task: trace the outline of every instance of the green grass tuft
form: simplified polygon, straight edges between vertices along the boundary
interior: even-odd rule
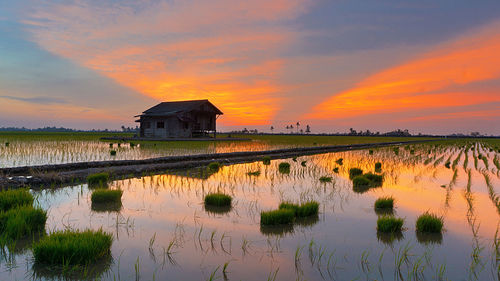
[[[107,187],[107,186],[109,179],[109,174],[107,173],[96,173],[98,174],[93,174],[88,176],[87,178],[87,182],[90,188],[91,187]]]
[[[257,171],[249,172],[248,171],[247,175],[252,176],[258,176],[262,173],[258,170]]]
[[[375,162],[375,170],[376,172],[380,172],[382,169],[382,164],[381,162],[377,162],[376,164]]]
[[[327,183],[332,182],[332,177],[323,176],[319,178],[319,181],[323,183]]]
[[[353,185],[355,187],[368,187],[371,185],[371,181],[369,179],[362,175],[358,175],[360,176],[357,176],[352,179]]]
[[[11,209],[5,212],[0,212],[0,230],[3,240],[13,240],[22,238],[28,235],[34,234],[43,231],[45,228],[45,224],[47,219],[47,215],[45,211],[39,208],[34,208],[31,206],[22,206],[17,208]]]
[[[208,166],[208,168],[210,171],[217,172],[220,170],[221,166],[222,165],[218,162],[211,162]]]
[[[32,205],[34,200],[32,194],[26,189],[16,189],[14,190],[6,190],[0,192],[0,211],[5,211],[21,206],[28,205]]]
[[[448,160],[445,164],[445,167],[449,169],[450,169],[451,162],[449,161]]]
[[[367,173],[363,175],[366,178],[370,181],[370,186],[374,187],[379,186],[381,186],[383,182],[383,177],[384,176],[371,173]]]
[[[281,162],[283,163],[280,163],[278,168],[279,170],[279,172],[284,173],[290,173],[290,164],[286,162]]]
[[[393,209],[394,205],[394,198],[392,197],[382,197],[380,198],[379,198],[375,201],[374,206],[377,209]]]
[[[339,168],[337,167],[336,166],[333,170],[334,173],[339,173]]]
[[[224,206],[231,206],[232,199],[231,196],[221,193],[210,193],[212,194],[207,194],[204,199],[204,201],[205,205],[221,207]]]
[[[96,231],[88,230],[82,232],[78,231],[67,230],[63,231],[56,231],[43,238],[33,246],[33,253],[36,263],[52,265],[87,265],[93,263],[110,254],[110,250],[113,240],[113,235],[100,230]]]
[[[419,216],[416,222],[416,229],[418,232],[437,233],[441,233],[443,226],[443,218],[438,216],[427,212]]]
[[[271,161],[271,157],[269,156],[264,156],[262,159],[263,164],[266,165],[270,165]]]
[[[111,156],[116,156],[117,153],[116,150],[111,150],[110,153]]]
[[[349,169],[349,175],[350,179],[354,179],[357,176],[359,176],[363,174],[363,170],[359,168],[353,168]]]
[[[315,215],[317,215],[319,210],[319,203],[315,201],[310,201],[299,205],[294,203],[288,202],[282,202],[279,206],[279,210],[286,209],[293,210],[295,216],[300,218],[307,217]]]
[[[343,165],[343,158],[340,158],[335,161],[338,165]]]
[[[301,166],[306,167],[306,162],[308,161],[302,161],[301,164]]]
[[[293,223],[293,222],[295,218],[295,212],[293,209],[285,208],[281,209],[264,212],[261,212],[261,225],[278,225],[289,224]]]
[[[92,192],[91,197],[91,202],[96,204],[103,203],[114,203],[121,202],[121,198],[123,193],[123,191],[119,189],[118,190],[98,189],[97,189]]]
[[[384,233],[388,233],[401,232],[404,221],[402,218],[398,218],[391,216],[382,216],[378,218],[377,223],[377,231]]]

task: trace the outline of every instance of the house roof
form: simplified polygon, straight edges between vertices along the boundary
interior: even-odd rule
[[[184,101],[164,102],[152,107],[145,111],[139,116],[144,115],[153,116],[176,115],[182,113],[193,111],[202,111],[202,106],[207,104],[211,107],[216,114],[224,114],[219,109],[206,99],[204,100],[192,100]]]

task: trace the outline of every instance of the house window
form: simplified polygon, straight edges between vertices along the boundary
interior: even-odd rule
[[[165,123],[163,122],[157,122],[157,128],[164,128],[165,127]]]
[[[150,129],[151,127],[151,123],[149,122],[145,122],[143,123],[144,125],[145,130],[146,129]]]

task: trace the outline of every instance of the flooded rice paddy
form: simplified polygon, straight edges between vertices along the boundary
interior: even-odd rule
[[[90,199],[91,190],[86,184],[82,185],[36,191],[37,204],[48,211],[47,232],[63,229],[102,229],[114,235],[110,257],[97,265],[81,269],[48,269],[35,266],[29,240],[3,249],[0,262],[0,280],[98,279],[103,280],[498,280],[500,257],[500,245],[498,229],[500,208],[500,168],[498,148],[488,143],[475,142],[437,143],[401,147],[397,153],[391,148],[322,154],[293,159],[273,160],[268,167],[261,162],[225,166],[215,174],[199,169],[113,181],[109,188],[123,190],[122,206],[93,206]],[[319,216],[296,221],[293,225],[269,228],[260,226],[260,212],[275,209],[284,201],[304,202],[313,199],[320,203]],[[395,235],[384,235],[376,231],[377,214],[372,207],[376,198],[387,195],[395,197],[395,215],[405,219],[403,232]],[[353,187],[348,174],[349,168],[357,167],[373,173],[375,162],[381,162],[384,181],[382,187],[361,190]],[[440,235],[423,235],[415,231],[415,219],[427,210],[444,217],[444,232]],[[233,196],[232,209],[206,209],[202,199],[208,193],[218,191]],[[278,172],[278,164],[287,161],[291,166],[289,175]],[[333,177],[332,182],[323,183],[318,180],[323,176]],[[259,170],[261,175],[247,175]],[[343,157],[342,166],[335,162]],[[338,166],[338,174],[332,171]]]

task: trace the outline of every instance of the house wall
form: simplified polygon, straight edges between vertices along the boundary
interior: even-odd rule
[[[192,127],[189,123],[187,127],[176,117],[168,117],[166,118],[157,118],[153,119],[147,118],[141,119],[141,131],[143,131],[143,137],[150,138],[177,138],[181,137],[186,138],[191,137]],[[162,121],[164,125],[163,128],[158,128],[158,125]],[[148,129],[145,122],[151,123]]]

